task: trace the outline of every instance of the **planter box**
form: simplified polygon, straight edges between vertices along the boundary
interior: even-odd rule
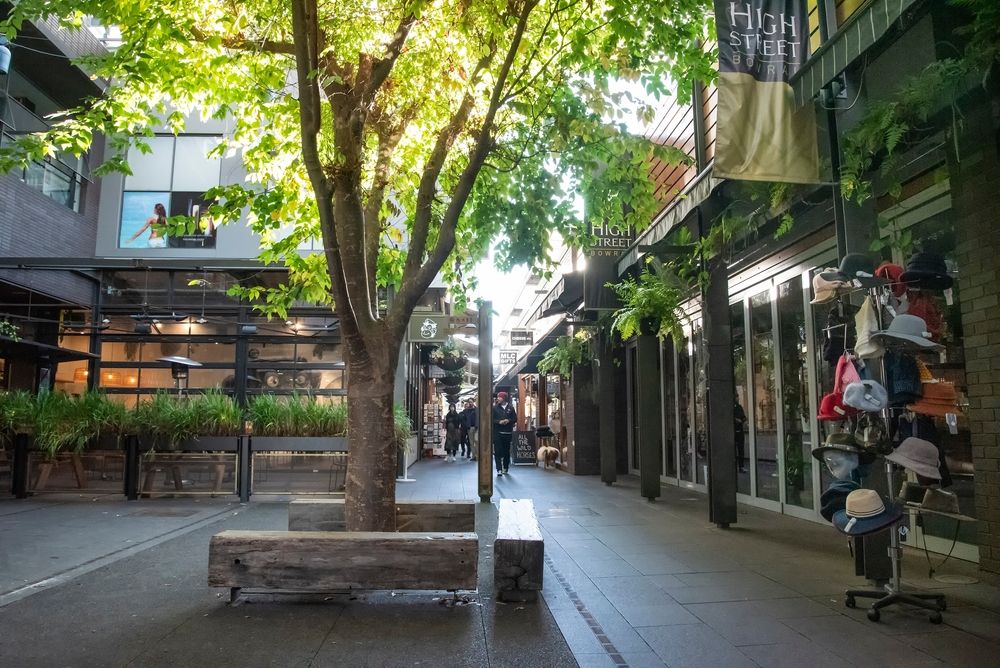
[[[250,449],[255,452],[269,451],[320,452],[347,452],[347,438],[342,436],[326,437],[265,436],[251,436]]]

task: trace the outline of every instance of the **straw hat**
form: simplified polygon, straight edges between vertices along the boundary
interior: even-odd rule
[[[843,533],[854,536],[870,534],[886,528],[899,520],[902,515],[901,509],[892,503],[886,506],[882,498],[876,491],[868,489],[858,489],[848,494],[845,503],[845,509],[835,512],[833,518],[833,525]]]

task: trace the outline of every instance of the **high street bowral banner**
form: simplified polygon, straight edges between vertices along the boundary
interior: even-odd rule
[[[808,57],[809,39],[808,17],[804,0],[715,0],[719,55],[717,143],[713,177],[740,180],[814,183],[819,181],[818,158],[814,110],[811,105],[797,107],[789,79]]]

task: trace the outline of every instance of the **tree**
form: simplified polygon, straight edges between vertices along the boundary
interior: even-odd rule
[[[143,138],[164,125],[180,132],[187,111],[232,119],[233,130],[219,151],[240,150],[250,182],[220,186],[211,214],[230,222],[248,210],[251,225],[263,235],[262,261],[288,265],[289,280],[275,291],[248,287],[243,295],[263,311],[280,316],[296,298],[331,304],[339,318],[348,370],[349,446],[347,525],[354,530],[394,529],[395,460],[392,391],[399,350],[414,307],[439,271],[460,288],[475,285],[468,272],[497,236],[500,263],[545,262],[552,231],[577,244],[588,237],[577,199],[581,195],[588,217],[642,227],[654,209],[651,161],[679,162],[685,154],[628,132],[624,120],[631,114],[650,121],[654,108],[629,93],[620,82],[640,83],[648,94],[665,95],[714,77],[714,53],[703,48],[713,27],[709,0],[327,0],[237,2],[213,0],[23,1],[15,4],[2,28],[13,38],[25,19],[54,15],[66,27],[79,27],[85,15],[121,28],[122,45],[106,56],[86,59],[81,65],[111,82],[104,95],[70,112],[47,134],[29,137],[2,156],[7,165],[57,151],[85,152],[97,132],[107,137],[110,159],[98,169],[128,171],[126,148],[144,149]],[[310,238],[322,238],[324,253],[301,256],[297,247]],[[405,225],[389,225],[390,214],[402,212]]]

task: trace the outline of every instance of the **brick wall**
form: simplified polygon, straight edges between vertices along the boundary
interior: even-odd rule
[[[1000,269],[1000,202],[996,195],[1000,190],[1000,163],[996,143],[982,141],[982,137],[997,137],[997,121],[988,113],[991,105],[981,104],[964,119],[966,130],[959,148],[961,160],[952,162],[952,196],[957,236],[956,257],[958,265],[967,378],[968,411],[975,476],[975,497],[981,570],[1000,574],[1000,309],[998,305]]]

